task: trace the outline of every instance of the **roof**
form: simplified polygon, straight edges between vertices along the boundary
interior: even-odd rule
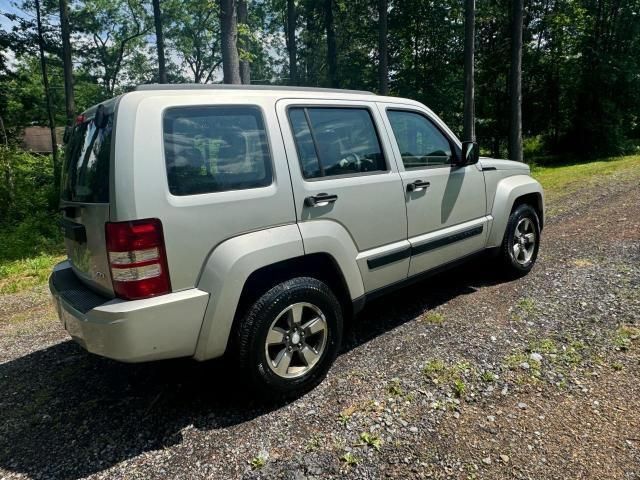
[[[330,88],[272,85],[247,85],[225,84],[144,84],[136,87],[135,91],[181,90],[234,90],[257,91],[287,91],[329,93],[361,94],[368,95],[376,95],[372,92],[359,90],[337,89]]]
[[[21,140],[22,147],[26,150],[38,153],[52,153],[51,132],[48,127],[40,126],[29,126],[24,129]],[[64,127],[56,127],[56,142],[61,145],[64,132]]]

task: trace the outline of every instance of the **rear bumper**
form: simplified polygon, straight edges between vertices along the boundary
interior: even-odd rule
[[[90,352],[106,357],[126,362],[139,362],[172,358],[193,356],[209,297],[208,293],[195,288],[147,299],[130,301],[105,298],[95,293],[79,281],[71,269],[69,262],[65,261],[55,266],[48,282],[61,323],[74,340]]]

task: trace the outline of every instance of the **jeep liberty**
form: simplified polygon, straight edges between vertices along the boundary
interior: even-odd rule
[[[311,88],[201,85],[145,85],[85,111],[68,135],[61,190],[62,225],[68,259],[54,267],[49,284],[63,326],[74,340],[90,352],[129,363],[181,357],[203,360],[233,354],[247,383],[267,396],[296,395],[321,382],[340,349],[343,320],[359,311],[367,300],[489,250],[496,254],[495,261],[512,277],[528,273],[536,261],[544,219],[543,190],[524,163],[478,157],[477,143],[461,142],[433,112],[416,101],[356,91]]]

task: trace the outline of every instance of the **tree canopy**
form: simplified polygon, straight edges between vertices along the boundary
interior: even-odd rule
[[[238,26],[234,36],[225,30],[223,8],[237,8],[237,0],[161,0],[167,82],[215,83],[223,80],[224,37],[237,38],[237,60],[248,66],[252,83],[342,87],[375,91],[388,88],[389,94],[412,98],[427,104],[459,134],[463,125],[464,80],[465,1],[401,0],[255,0],[246,2],[247,12],[234,19]],[[522,35],[522,120],[525,155],[568,153],[583,155],[613,155],[639,148],[640,140],[640,0],[523,0]],[[68,0],[76,112],[127,90],[138,84],[159,82],[153,0]],[[475,3],[475,98],[476,136],[483,150],[495,156],[506,156],[510,113],[510,80],[512,33],[512,2],[508,0],[484,0]],[[39,70],[34,0],[8,0],[11,7],[0,15],[0,115],[10,133],[30,124],[46,124],[45,97]],[[65,125],[64,88],[58,0],[43,0],[41,10],[51,98],[56,124]]]

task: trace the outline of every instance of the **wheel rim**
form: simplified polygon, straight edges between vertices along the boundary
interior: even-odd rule
[[[534,253],[537,239],[533,221],[530,218],[527,217],[520,219],[514,231],[512,251],[513,257],[516,262],[521,265],[527,265],[531,260]]]
[[[326,318],[321,310],[315,305],[304,302],[300,302],[291,305],[286,308],[278,315],[269,328],[265,344],[265,352],[268,365],[275,374],[283,378],[293,378],[302,376],[311,371],[321,358],[325,348],[328,330]]]

